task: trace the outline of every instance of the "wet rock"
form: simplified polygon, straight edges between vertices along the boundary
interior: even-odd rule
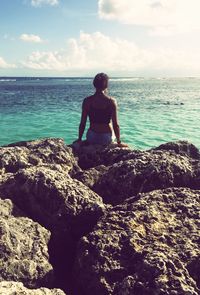
[[[187,156],[180,155],[170,151],[153,151],[151,152],[145,152],[134,159],[127,160],[116,163],[109,168],[107,172],[102,175],[93,187],[96,192],[103,198],[104,202],[114,205],[121,203],[127,198],[138,194],[138,193],[151,191],[156,189],[160,189],[170,187],[193,187],[195,175],[192,160]]]
[[[47,166],[55,170],[60,170],[72,174],[78,172],[80,169],[77,164],[76,160],[73,155],[71,148],[65,145],[63,139],[46,138],[48,139],[43,139],[31,141],[27,141],[11,144],[4,147],[0,147],[0,169],[6,173],[15,173],[20,169],[35,166]]]
[[[49,262],[48,248],[48,244],[50,237],[50,232],[37,223],[26,217],[20,217],[20,211],[12,204],[11,200],[0,200],[0,270],[1,268],[0,277],[0,281],[16,281],[23,282],[26,287],[35,288],[42,286],[52,286],[54,278],[53,273],[53,269]],[[16,216],[12,215],[16,213]]]
[[[5,282],[0,282],[0,295],[15,295],[13,294],[20,295],[65,295],[65,293],[59,289],[49,289],[45,288],[35,289],[28,289],[25,287],[24,287],[22,283],[18,282],[14,282],[10,281],[11,282],[7,282],[3,281]]]
[[[180,294],[186,295],[187,294],[196,295],[200,294],[199,286],[199,242],[200,190],[192,190],[185,188],[170,188],[163,190],[158,190],[151,192],[138,195],[138,200],[131,198],[124,203],[113,208],[103,217],[99,221],[93,232],[82,238],[79,244],[75,269],[75,276],[78,288],[77,293],[82,295],[91,294],[101,295],[108,294],[126,295],[139,294],[161,294],[165,295]]]

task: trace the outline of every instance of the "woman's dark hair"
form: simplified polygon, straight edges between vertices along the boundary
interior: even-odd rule
[[[109,78],[107,74],[103,73],[98,73],[94,78],[93,83],[94,87],[99,90],[105,90],[108,86],[108,82]]]

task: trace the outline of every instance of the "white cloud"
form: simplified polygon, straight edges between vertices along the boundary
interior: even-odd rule
[[[32,53],[23,64],[24,67],[40,70],[48,70],[69,72],[74,70],[87,72],[103,70],[117,73],[128,72],[137,73],[137,71],[145,73],[150,73],[156,71],[165,72],[182,72],[186,75],[192,75],[192,72],[200,70],[200,53],[181,51],[177,51],[165,48],[145,49],[139,47],[133,42],[121,39],[113,39],[99,32],[88,34],[81,32],[79,39],[70,39],[68,40],[66,49],[54,52],[41,52],[37,51]]]
[[[1,56],[0,58],[0,69],[12,68],[16,68],[16,65],[12,64],[8,64]]]
[[[155,28],[154,34],[163,35],[161,34],[167,35],[179,32],[189,32],[193,30],[200,30],[200,20],[199,16],[200,6],[200,1],[198,0],[130,0],[98,0],[99,14],[100,17],[109,20],[116,20],[122,23],[127,24],[140,25],[144,26],[148,26],[154,29]]]
[[[49,70],[62,71],[66,69],[66,63],[64,59],[64,57],[60,51],[60,53],[56,52],[44,52],[36,51],[32,53],[25,62],[22,62],[23,66],[25,66],[25,67],[37,70]]]
[[[31,0],[31,5],[35,7],[39,7],[43,5],[47,5],[54,6],[59,4],[59,0]]]
[[[41,43],[45,41],[43,40],[39,37],[39,36],[31,34],[23,34],[20,36],[20,40],[27,42],[37,43]]]

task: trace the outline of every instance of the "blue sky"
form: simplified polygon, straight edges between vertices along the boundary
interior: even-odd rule
[[[200,6],[200,0],[97,0],[0,0],[0,76],[93,76],[96,72],[105,71],[114,76],[199,76],[200,70],[200,20],[199,16]]]

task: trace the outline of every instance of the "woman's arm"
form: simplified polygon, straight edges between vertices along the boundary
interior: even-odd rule
[[[112,119],[113,128],[117,141],[118,145],[119,144],[121,143],[120,138],[120,128],[118,123],[117,110],[117,104],[115,100],[113,100],[113,104]]]
[[[78,140],[81,141],[82,139],[83,134],[85,129],[87,118],[88,113],[87,108],[87,98],[85,98],[82,105],[82,111],[81,120],[79,126],[79,136]]]
[[[118,146],[121,147],[128,147],[128,145],[124,143],[121,142],[120,137],[120,128],[118,123],[117,110],[117,104],[115,100],[113,100],[113,105],[112,120],[113,127],[114,131],[117,141]]]

